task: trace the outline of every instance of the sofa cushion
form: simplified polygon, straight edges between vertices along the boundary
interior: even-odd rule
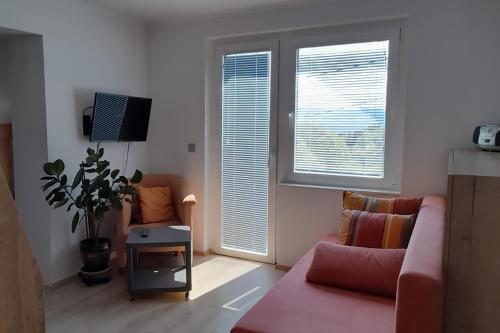
[[[142,219],[142,223],[153,223],[163,221],[167,221],[176,219],[172,193],[170,187],[147,187],[138,185],[140,208]]]
[[[415,215],[403,215],[380,213],[371,213],[364,211],[344,209],[341,217],[339,235],[340,244],[363,247],[380,248],[406,248],[410,239],[415,222]]]
[[[306,275],[306,280],[310,282],[366,292],[395,298],[396,294],[398,277],[401,269],[405,253],[405,249],[379,249],[356,247],[342,245],[323,242],[319,242],[314,249],[314,255],[309,269]]]
[[[418,214],[423,198],[419,197],[417,198],[380,198],[367,196],[348,191],[344,191],[343,196],[343,208],[345,209],[366,211],[374,213],[384,213],[405,215]]]
[[[237,322],[231,333],[256,333],[260,332],[289,333],[331,332],[340,333],[381,333],[394,332],[395,306],[395,299],[307,282],[305,276],[310,266],[313,256],[313,250],[310,250],[268,293]]]

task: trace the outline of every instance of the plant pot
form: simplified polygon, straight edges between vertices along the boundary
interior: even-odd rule
[[[107,238],[99,238],[97,242],[92,239],[85,239],[80,242],[80,250],[81,258],[85,266],[87,272],[98,272],[107,269],[111,252],[111,239]]]
[[[109,282],[111,279],[112,272],[111,267],[108,266],[107,268],[101,271],[88,271],[86,266],[82,267],[79,273],[81,280],[84,284],[88,286],[105,283]]]

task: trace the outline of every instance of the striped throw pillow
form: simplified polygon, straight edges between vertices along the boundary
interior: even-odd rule
[[[343,198],[343,209],[367,211],[374,213],[382,213],[406,215],[414,214],[418,214],[423,198],[382,198],[370,197],[348,191],[344,191]]]
[[[415,222],[416,217],[414,214],[410,215],[404,215],[381,213],[372,213],[365,211],[344,209],[342,213],[339,238],[341,244],[353,246],[375,248],[407,248]]]

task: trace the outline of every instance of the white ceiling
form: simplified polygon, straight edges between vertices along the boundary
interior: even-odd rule
[[[263,9],[309,4],[317,2],[327,2],[336,0],[81,0],[90,3],[97,4],[149,20],[162,20],[170,22],[178,22],[201,18],[206,18],[237,14],[242,12]]]

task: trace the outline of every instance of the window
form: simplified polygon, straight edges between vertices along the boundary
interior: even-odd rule
[[[385,116],[389,41],[372,42],[301,48],[297,51],[294,154],[294,173],[301,173],[382,178],[384,174]]]
[[[280,42],[280,99],[278,176],[282,184],[291,185],[317,186],[390,192],[399,192],[402,162],[403,134],[403,111],[399,99],[399,65],[401,24],[370,29],[343,29],[338,32],[322,29],[317,34],[312,31],[297,33],[295,37],[283,37]]]

